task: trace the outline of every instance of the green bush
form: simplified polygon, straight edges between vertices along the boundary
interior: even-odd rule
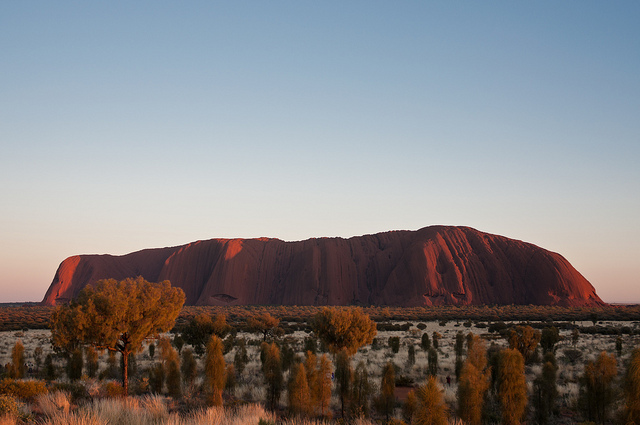
[[[36,380],[16,380],[7,378],[0,382],[0,395],[9,395],[25,401],[32,401],[37,396],[48,392],[47,388],[44,381]]]

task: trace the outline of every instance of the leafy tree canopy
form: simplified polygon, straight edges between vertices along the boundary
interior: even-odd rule
[[[313,325],[314,331],[318,336],[327,346],[332,353],[336,353],[343,349],[345,349],[349,355],[355,354],[359,348],[365,345],[371,344],[377,332],[375,323],[370,318],[361,308],[346,308],[324,307],[321,312],[317,313],[313,321]]]
[[[129,353],[141,351],[144,339],[154,337],[172,328],[185,300],[184,292],[179,288],[171,287],[170,282],[151,283],[140,277],[117,281],[113,279],[103,280],[84,288],[75,300],[68,304],[57,307],[52,314],[51,319],[52,342],[57,347],[70,351],[81,345],[87,344],[98,348],[122,353],[124,362],[123,385],[126,394],[128,388],[126,366]]]

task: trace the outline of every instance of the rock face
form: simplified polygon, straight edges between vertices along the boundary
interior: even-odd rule
[[[177,247],[144,250],[122,256],[100,255],[85,255],[69,257],[61,263],[42,303],[49,305],[64,302],[76,296],[84,286],[106,278],[120,279],[141,276],[150,281],[168,281],[184,290],[188,305],[240,305],[244,304],[319,305],[373,305],[412,306],[490,304],[520,304],[586,306],[604,304],[596,294],[593,286],[560,255],[528,243],[482,232],[466,227],[431,226],[415,231],[395,231],[350,238],[326,238],[287,242],[276,239],[216,239],[200,241]]]

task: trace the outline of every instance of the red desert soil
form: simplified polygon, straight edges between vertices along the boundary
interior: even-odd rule
[[[121,256],[103,255],[83,255],[70,257],[62,262],[43,300],[43,304],[52,305],[74,298],[84,286],[106,278],[120,279],[141,276],[150,281],[168,280],[185,291],[188,305],[352,305],[426,306],[448,304],[460,305],[481,304],[522,304],[576,306],[604,305],[593,286],[560,255],[525,242],[485,233],[466,227],[432,226],[415,231],[395,231],[349,238],[324,238],[290,242],[274,239],[212,239],[175,247],[144,250]]]

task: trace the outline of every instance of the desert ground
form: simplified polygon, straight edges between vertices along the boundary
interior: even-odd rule
[[[457,321],[433,322],[412,322],[408,331],[378,331],[376,344],[362,347],[354,357],[352,363],[354,367],[361,361],[365,363],[371,380],[375,386],[379,385],[383,367],[389,360],[397,366],[397,377],[402,377],[404,386],[415,387],[425,382],[427,375],[427,354],[420,347],[422,333],[429,333],[430,339],[435,331],[441,335],[438,350],[438,377],[446,402],[455,410],[456,401],[455,362],[454,345],[457,332],[474,333],[485,339],[488,348],[493,344],[503,347],[508,346],[507,341],[497,333],[489,333],[485,324]],[[579,379],[583,372],[585,361],[594,360],[602,350],[615,355],[617,335],[581,334],[574,346],[570,329],[560,330],[561,339],[556,345],[556,355],[558,362],[558,386],[560,413],[557,423],[573,423],[579,391]],[[238,377],[238,385],[235,391],[236,399],[251,403],[263,403],[265,399],[264,381],[259,356],[258,347],[262,337],[254,333],[239,332],[235,339],[246,339],[249,361],[242,375]],[[3,366],[10,362],[12,348],[18,339],[24,344],[27,363],[35,374],[35,362],[33,354],[36,347],[41,346],[45,355],[53,351],[50,342],[50,331],[46,330],[0,331],[0,361]],[[627,322],[605,321],[598,326],[632,329],[631,334],[622,334],[622,350],[617,362],[619,378],[623,375],[626,363],[633,349],[640,346],[640,322]],[[304,339],[310,335],[304,331],[296,331],[284,337],[288,339],[296,352],[302,354]],[[148,345],[136,357],[138,371],[145,371],[158,357],[153,359],[149,356]],[[541,363],[535,363],[526,366],[527,383],[531,393],[533,380],[541,371]],[[389,337],[400,337],[400,348],[398,353],[393,353],[388,343]],[[397,387],[396,398],[401,403],[406,397],[408,388]],[[415,363],[411,366],[408,362],[409,345],[415,346]],[[232,363],[235,351],[235,347],[225,355],[226,363]],[[332,409],[337,413],[340,403],[335,394],[332,399]],[[565,354],[569,350],[581,352],[579,360]],[[100,370],[106,368],[107,355],[102,353],[100,363]],[[56,363],[63,376],[64,361],[57,358]],[[592,322],[575,322],[576,326],[590,327]],[[281,405],[286,403],[286,392],[282,392]],[[427,326],[422,330],[416,326],[421,323]],[[396,409],[396,415],[399,416],[400,409]],[[396,324],[407,324],[406,320]],[[507,325],[516,324],[508,321]]]

